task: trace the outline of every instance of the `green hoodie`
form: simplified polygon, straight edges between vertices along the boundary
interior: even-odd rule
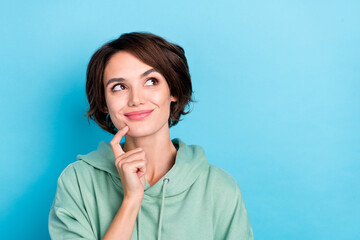
[[[235,179],[222,169],[208,163],[203,148],[197,145],[186,145],[180,138],[174,138],[172,142],[177,150],[175,164],[157,183],[152,186],[145,180],[144,198],[136,220],[131,240],[146,240],[150,239],[181,240],[194,239],[198,240],[221,239],[239,240],[244,239],[253,239],[253,234],[246,208],[238,185]],[[107,231],[122,202],[123,196],[123,191],[119,175],[116,168],[114,154],[109,143],[101,141],[97,150],[84,155],[77,155],[78,161],[72,163],[65,168],[58,179],[56,195],[49,214],[49,231],[52,239],[101,239]]]

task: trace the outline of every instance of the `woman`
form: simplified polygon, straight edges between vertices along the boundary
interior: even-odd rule
[[[206,239],[253,239],[253,233],[245,206],[237,182],[225,171],[208,163],[203,148],[197,145],[188,145],[179,138],[170,139],[169,127],[176,125],[180,120],[181,115],[188,114],[183,110],[191,102],[192,88],[188,66],[184,51],[180,46],[171,43],[158,36],[148,33],[133,32],[125,34],[101,47],[92,57],[88,66],[87,75],[86,91],[90,107],[86,115],[96,121],[100,127],[115,135],[110,143],[102,141],[96,150],[85,155],[77,155],[78,160],[65,168],[58,180],[57,192],[49,216],[49,231],[52,239]],[[119,143],[125,135],[125,143]]]

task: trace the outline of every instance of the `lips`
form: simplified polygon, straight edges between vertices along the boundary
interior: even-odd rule
[[[135,111],[124,114],[127,117],[131,120],[141,120],[145,118],[151,114],[153,110],[143,110],[141,111]]]

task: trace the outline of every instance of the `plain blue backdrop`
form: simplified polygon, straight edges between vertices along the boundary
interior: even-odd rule
[[[268,1],[264,0],[246,1],[114,1],[110,0],[100,1],[8,1],[0,0],[0,88],[1,130],[0,209],[0,228],[2,239],[48,239],[48,214],[55,194],[57,179],[64,168],[76,159],[76,155],[95,150],[100,140],[110,141],[112,136],[82,116],[86,112],[85,77],[87,64],[94,51],[107,41],[118,37],[122,32],[147,31],[152,32],[180,45],[185,49],[193,82],[194,96],[198,103],[192,105],[192,112],[171,130],[171,137],[181,137],[186,143],[202,145],[210,162],[229,172],[239,182],[256,239],[360,239],[360,13],[360,1]]]

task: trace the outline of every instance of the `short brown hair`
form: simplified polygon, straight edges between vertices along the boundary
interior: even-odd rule
[[[169,86],[170,94],[179,100],[176,102],[171,102],[170,109],[170,115],[168,121],[170,128],[181,121],[180,117],[189,113],[191,110],[185,111],[185,107],[192,102],[196,102],[192,98],[192,84],[187,61],[185,54],[184,49],[178,45],[169,42],[159,36],[150,33],[142,32],[123,33],[120,37],[105,44],[94,53],[88,65],[86,80],[86,93],[89,104],[89,108],[84,116],[95,121],[102,129],[114,135],[117,131],[107,111],[103,82],[103,77],[105,68],[110,58],[116,53],[123,50],[132,54],[148,65],[159,71],[165,78]]]

